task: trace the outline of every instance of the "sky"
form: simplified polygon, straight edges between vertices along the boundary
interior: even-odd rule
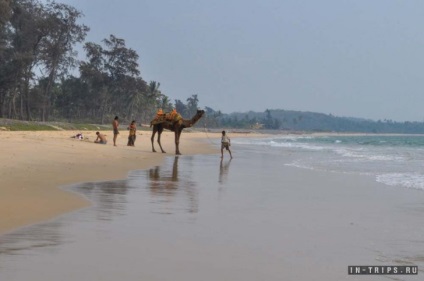
[[[80,21],[91,28],[86,40],[97,43],[112,34],[119,38],[125,39],[127,47],[136,50],[140,57],[139,61],[142,78],[148,82],[153,80],[160,82],[160,89],[173,100],[178,99],[184,101],[192,95],[198,94],[201,107],[207,106],[225,113],[279,109],[320,112],[333,115],[397,121],[424,121],[424,1],[420,0],[331,0],[148,0],[56,0],[76,7],[86,15]]]

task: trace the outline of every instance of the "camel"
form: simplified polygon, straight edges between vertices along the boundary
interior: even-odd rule
[[[153,126],[152,137],[151,135],[152,151],[156,152],[154,145],[154,138],[157,131],[158,135],[157,141],[163,154],[166,153],[163,149],[161,145],[160,138],[163,131],[165,129],[175,132],[175,137],[176,155],[181,155],[179,148],[179,142],[182,130],[186,128],[192,127],[204,114],[204,110],[197,110],[197,113],[190,119],[181,119],[177,121],[165,121],[157,124],[153,124],[155,120],[151,120],[151,126]]]

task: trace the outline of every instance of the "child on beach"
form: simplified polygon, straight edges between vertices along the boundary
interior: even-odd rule
[[[233,158],[232,155],[230,148],[229,148],[231,144],[230,143],[230,138],[227,136],[225,131],[222,131],[221,146],[221,158],[223,158],[223,150],[224,148],[229,152],[231,160]]]

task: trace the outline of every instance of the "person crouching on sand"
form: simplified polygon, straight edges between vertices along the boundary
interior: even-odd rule
[[[231,144],[230,143],[230,138],[227,136],[225,131],[222,131],[221,146],[221,158],[223,158],[223,151],[224,147],[229,153],[232,160],[232,154],[230,148],[229,148]]]
[[[95,141],[93,142],[100,144],[107,144],[106,136],[102,134],[101,134],[98,132],[96,132],[97,137]]]

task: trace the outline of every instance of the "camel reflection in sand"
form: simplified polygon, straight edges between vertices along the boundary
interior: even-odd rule
[[[154,211],[162,214],[173,214],[181,211],[182,210],[191,213],[198,213],[198,193],[195,182],[191,180],[190,174],[186,171],[182,177],[179,173],[179,158],[177,155],[173,161],[172,169],[170,171],[169,166],[157,166],[154,168],[148,170],[149,183],[148,185],[153,199],[151,202],[157,205],[160,209],[160,211]],[[187,156],[184,160],[189,160],[192,158]]]

